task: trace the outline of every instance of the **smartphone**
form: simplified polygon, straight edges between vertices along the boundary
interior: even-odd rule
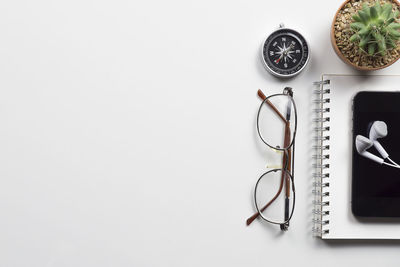
[[[400,168],[378,163],[362,155],[357,150],[355,141],[358,134],[368,138],[370,129],[375,121],[385,122],[387,129],[387,135],[377,140],[379,143],[389,155],[389,158],[395,163],[391,163],[387,158],[384,162],[394,165],[396,163],[400,164],[400,92],[383,92],[364,91],[357,93],[353,99],[353,136],[352,177],[351,203],[353,215],[361,217],[400,217]],[[365,150],[376,156],[383,158],[376,148],[379,145],[375,145]],[[384,125],[380,123],[381,127]]]

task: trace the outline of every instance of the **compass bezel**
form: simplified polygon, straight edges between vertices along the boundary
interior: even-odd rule
[[[308,43],[304,36],[297,31],[289,28],[281,27],[269,34],[262,44],[261,51],[261,56],[263,64],[267,71],[268,71],[273,75],[277,77],[284,78],[289,78],[298,75],[307,65],[309,61],[310,55],[310,48]],[[268,57],[265,53],[266,49],[265,49],[268,44],[274,39],[280,35],[288,35],[293,37],[299,41],[302,47],[303,53],[301,60],[298,65],[302,64],[302,66],[297,70],[291,73],[285,73],[286,71],[282,69],[273,66],[271,62],[269,61]],[[280,72],[273,69],[275,68],[282,71]],[[303,55],[306,54],[306,56]]]

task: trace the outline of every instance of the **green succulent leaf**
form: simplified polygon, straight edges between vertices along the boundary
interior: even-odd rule
[[[351,36],[349,40],[352,42],[358,41],[360,38],[361,37],[357,34],[355,34]]]
[[[365,47],[369,42],[371,38],[369,34],[368,36],[367,36],[363,38],[361,38],[359,45],[359,47],[363,49],[364,51],[365,49]]]
[[[400,37],[400,32],[399,32],[396,30],[392,28],[388,28],[388,32],[391,36],[396,37]]]
[[[372,32],[372,35],[374,39],[378,42],[384,37],[380,34],[376,32]]]
[[[364,24],[360,22],[355,22],[351,24],[350,25],[351,29],[356,30],[356,31],[359,30],[366,28]]]
[[[355,13],[352,17],[354,21],[358,22],[362,22],[361,18],[356,14]]]
[[[389,47],[394,48],[397,46],[395,42],[390,38],[387,38],[386,41],[389,46]]]
[[[371,26],[369,25],[366,27],[365,27],[358,32],[360,35],[369,35],[371,32]]]
[[[375,51],[375,45],[374,43],[370,43],[368,46],[368,54],[372,56],[374,55]]]
[[[372,15],[370,13],[370,9],[367,3],[363,3],[362,7],[362,11],[364,11],[368,16]]]
[[[382,7],[382,11],[381,16],[384,20],[387,20],[389,17],[392,10],[392,5],[387,3]]]
[[[376,1],[375,5],[374,6],[374,7],[376,10],[379,15],[382,11],[382,8],[379,2],[380,1]]]
[[[395,18],[392,17],[388,19],[386,23],[388,25],[392,23],[393,21],[394,23]]]
[[[382,55],[380,56],[384,56],[386,52],[386,44],[385,39],[380,33],[374,32],[372,34],[374,38],[377,42],[378,48],[378,52]]]
[[[392,24],[388,25],[389,28],[393,29],[397,30],[395,29],[400,29],[400,24],[398,23],[390,23]]]
[[[375,7],[371,7],[370,10],[370,15],[372,19],[377,19],[378,17],[378,13]]]
[[[361,10],[358,12],[358,15],[361,19],[363,23],[368,23],[369,19],[369,17],[366,13]]]
[[[381,56],[385,56],[387,47],[386,48],[386,43],[383,38],[382,40],[378,42],[378,50],[381,55]]]

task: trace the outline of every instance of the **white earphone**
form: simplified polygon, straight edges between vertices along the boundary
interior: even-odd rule
[[[357,135],[356,138],[356,149],[358,153],[358,154],[376,162],[380,164],[384,163],[384,159],[374,155],[366,150],[373,146],[373,142],[369,139],[361,135]]]
[[[377,139],[386,137],[387,135],[387,126],[385,122],[381,121],[374,121],[371,126],[369,133],[369,138],[373,143],[374,146],[384,159],[388,158],[389,155],[379,142],[378,143]]]
[[[369,133],[369,138],[359,135],[356,136],[355,144],[357,152],[362,156],[367,158],[380,164],[383,164],[392,167],[396,168],[400,168],[400,165],[390,159],[389,155],[379,142],[378,143],[377,139],[387,137],[387,126],[385,122],[381,121],[374,121],[371,126]],[[380,154],[383,158],[378,157],[367,151],[373,145]],[[385,162],[385,159],[388,159],[392,164]]]

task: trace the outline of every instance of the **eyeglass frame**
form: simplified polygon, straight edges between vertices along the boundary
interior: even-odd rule
[[[287,230],[295,208],[295,196],[294,171],[295,139],[297,131],[297,110],[295,102],[293,98],[293,92],[291,87],[285,87],[282,94],[276,94],[266,97],[260,89],[258,92],[259,97],[263,99],[257,114],[257,131],[260,138],[267,146],[273,149],[283,151],[284,155],[282,160],[286,163],[280,169],[274,169],[264,173],[259,178],[256,183],[254,191],[254,201],[257,211],[257,212],[247,220],[247,225],[251,224],[255,219],[259,216],[266,221],[272,224],[279,224],[282,231],[286,231]],[[263,104],[268,104],[283,121],[284,119],[285,127],[285,132],[284,143],[287,137],[288,122],[290,122],[290,118],[285,118],[268,99],[278,95],[290,96],[294,109],[294,114],[296,119],[293,133],[293,137],[290,144],[286,147],[282,148],[273,146],[264,140],[261,134],[259,124],[259,118]],[[262,213],[269,205],[273,203],[282,192],[284,181],[288,184],[286,175],[289,175],[289,186],[291,181],[292,185],[293,199],[293,205],[289,216],[287,212],[288,204],[285,203],[285,221],[282,223],[271,221],[262,214]],[[259,183],[264,176],[272,172],[276,172],[277,171],[282,171],[282,179],[280,187],[277,194],[262,208],[260,209],[257,204],[257,188]],[[286,189],[286,196],[291,192]],[[290,127],[289,129],[289,135],[290,133]]]

